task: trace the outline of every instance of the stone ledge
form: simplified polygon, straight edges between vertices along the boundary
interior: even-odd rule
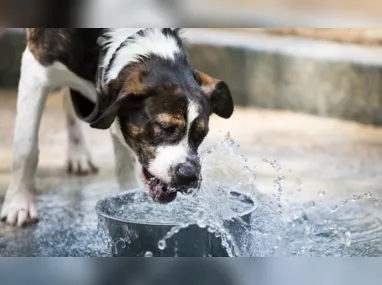
[[[370,48],[295,37],[285,37],[257,34],[245,34],[217,31],[190,29],[183,33],[187,40],[191,60],[194,66],[218,78],[226,80],[232,90],[236,104],[246,106],[253,106],[266,108],[291,110],[320,116],[333,117],[356,121],[367,124],[382,125],[382,49]]]

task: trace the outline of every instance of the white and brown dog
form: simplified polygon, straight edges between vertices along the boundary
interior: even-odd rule
[[[119,175],[131,171],[131,150],[139,166],[139,177],[154,200],[164,203],[172,201],[176,197],[177,191],[185,192],[198,187],[200,179],[200,164],[197,153],[199,146],[208,133],[209,117],[213,112],[223,118],[228,118],[232,115],[234,107],[230,91],[226,83],[215,79],[190,67],[187,53],[179,36],[179,29],[162,28],[124,29],[43,29],[27,29],[27,47],[23,54],[18,93],[17,114],[14,137],[14,152],[11,181],[7,191],[1,213],[2,220],[9,224],[21,226],[37,219],[38,215],[35,204],[35,178],[38,161],[38,133],[42,114],[48,93],[52,88],[63,87],[66,93],[66,112],[69,137],[69,171],[78,173],[95,171],[79,125],[79,119],[89,123],[91,127],[101,129],[110,129],[116,154],[116,168]]]

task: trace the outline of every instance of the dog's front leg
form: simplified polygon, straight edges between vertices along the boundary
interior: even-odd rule
[[[68,87],[64,87],[61,91],[63,98],[63,104],[65,112],[66,118],[66,123],[68,134],[68,146],[67,165],[67,169],[68,173],[80,176],[86,175],[98,172],[98,168],[93,164],[91,155],[84,134],[82,127],[82,122],[77,117],[74,110],[70,96],[70,91]]]
[[[11,225],[23,226],[25,223],[33,221],[37,219],[38,215],[35,203],[35,179],[39,153],[38,146],[38,135],[40,123],[48,92],[47,80],[44,74],[44,69],[34,58],[31,53],[27,50],[23,55],[19,85],[17,103],[17,113],[14,132],[13,157],[11,180],[5,195],[5,200],[0,215],[2,220]]]

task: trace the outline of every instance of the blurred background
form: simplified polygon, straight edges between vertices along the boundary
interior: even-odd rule
[[[144,26],[180,26],[205,27],[209,26],[218,27],[278,27],[282,26],[289,27],[367,27],[377,27],[380,21],[381,5],[380,1],[374,0],[274,0],[267,1],[261,0],[188,0],[179,1],[173,0],[143,0],[139,1],[129,0],[111,0],[107,1],[97,0],[60,0],[56,1],[42,0],[32,2],[24,0],[1,0],[0,5],[0,22],[8,26],[46,26],[53,23],[59,23],[55,26],[97,27]]]

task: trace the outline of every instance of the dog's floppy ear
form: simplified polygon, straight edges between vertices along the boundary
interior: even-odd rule
[[[230,90],[228,86],[224,81],[213,78],[206,74],[197,70],[194,70],[194,77],[197,83],[201,86],[204,93],[206,94],[210,101],[211,107],[211,111],[221,117],[226,119],[230,118],[234,110],[234,105]]]
[[[99,104],[97,112],[94,119],[90,124],[90,127],[98,129],[108,129],[114,121],[124,101],[128,99],[128,95],[124,96],[121,96],[112,102],[106,103],[106,100],[99,100]]]
[[[118,79],[112,80],[104,86],[104,87],[98,95],[97,106],[90,124],[91,128],[104,129],[109,129],[116,118],[122,106],[128,111],[129,108],[134,108],[143,101],[147,96],[143,84],[140,83],[140,77],[138,72],[132,72],[123,83],[119,82]]]

